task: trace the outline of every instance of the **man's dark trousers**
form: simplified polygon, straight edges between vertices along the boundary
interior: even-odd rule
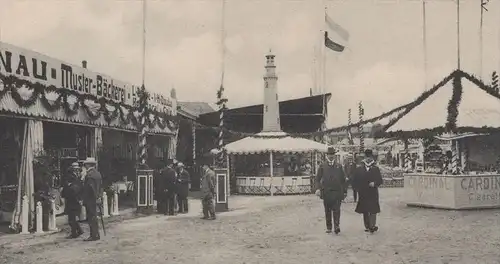
[[[175,193],[173,192],[167,191],[165,195],[166,200],[165,203],[166,209],[164,213],[166,215],[174,215],[175,213]]]
[[[339,228],[340,222],[340,220],[341,200],[335,200],[327,201],[329,200],[324,200],[325,216],[327,230],[332,230],[332,215],[333,217],[333,223],[335,228]]]
[[[376,220],[377,214],[369,213],[363,213],[363,219],[364,225],[366,230],[369,230],[375,227],[376,225]]]
[[[71,229],[71,234],[74,236],[80,235],[84,232],[83,231],[80,226],[80,225],[77,221],[77,216],[78,212],[76,210],[72,210],[67,213],[68,219],[68,223]]]
[[[100,238],[98,221],[97,216],[97,203],[90,203],[85,205],[86,209],[87,219],[90,229],[90,237],[95,238]]]

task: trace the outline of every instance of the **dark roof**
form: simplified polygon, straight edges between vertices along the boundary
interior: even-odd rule
[[[178,106],[184,111],[193,115],[197,116],[215,111],[208,103],[204,102],[178,102]]]
[[[325,100],[325,104],[326,106],[331,97],[331,93],[326,93],[328,94],[311,96],[288,100],[279,102],[280,111],[280,115],[296,116],[309,115],[323,115],[323,105],[322,101]],[[243,115],[263,115],[263,104],[258,105],[254,105],[236,108],[228,109],[225,113],[232,116]],[[208,116],[217,115],[218,117],[218,112],[214,110],[209,113],[200,114],[200,118],[207,118]]]

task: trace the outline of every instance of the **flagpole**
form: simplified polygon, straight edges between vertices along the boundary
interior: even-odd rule
[[[326,23],[327,9],[326,2],[323,2],[324,7],[324,11],[323,32],[323,39],[322,43],[323,51],[323,70],[322,83],[323,81],[322,90],[322,108],[323,116],[324,120],[323,121],[322,130],[326,129],[327,116],[326,103],[326,97],[325,97],[327,81],[326,76],[327,58],[326,54],[325,39],[324,35],[326,31]],[[326,143],[325,139],[327,135],[323,135],[323,142]]]
[[[142,41],[143,39],[142,46],[142,86],[146,85],[145,84],[145,71],[146,65],[145,67],[146,61],[146,12],[147,6],[146,2],[148,1],[144,0],[143,1],[143,14],[142,33]]]
[[[424,66],[424,89],[425,91],[428,87],[428,71],[427,44],[427,39],[426,20],[426,0],[424,0],[422,1],[423,17],[423,32],[422,30],[423,38],[423,44]]]
[[[484,11],[483,0],[481,0],[480,3],[480,27],[479,31],[480,51],[480,57],[479,64],[480,62],[479,72],[479,76],[482,80],[483,76],[483,15]]]
[[[457,36],[457,69],[459,70],[461,69],[460,60],[460,0],[456,0],[457,2],[456,8],[457,16],[456,24]]]
[[[225,57],[226,53],[225,40],[226,36],[225,29],[225,7],[226,1],[224,0],[222,0],[222,6],[221,13],[222,11],[221,26],[221,85],[222,87],[224,83],[225,63]]]

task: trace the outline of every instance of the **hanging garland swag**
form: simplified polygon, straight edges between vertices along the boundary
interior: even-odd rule
[[[91,94],[81,94],[75,91],[65,89],[61,89],[54,86],[47,86],[40,83],[33,83],[29,81],[21,79],[13,75],[5,75],[0,73],[0,80],[3,84],[3,88],[0,92],[0,101],[9,91],[17,106],[24,108],[28,108],[34,105],[39,97],[44,108],[50,112],[54,112],[62,108],[67,116],[73,116],[77,114],[79,109],[82,108],[88,116],[90,120],[94,121],[103,116],[105,121],[109,123],[119,118],[121,125],[125,126],[131,123],[137,128],[139,125],[139,120],[133,114],[141,106],[127,106],[107,99],[103,97],[99,98]],[[153,121],[146,117],[146,125],[152,129],[157,125],[162,129],[168,128],[172,130],[176,129],[178,125],[178,117],[148,109],[147,113],[154,116]],[[18,89],[24,86],[33,92],[26,100],[19,94]],[[84,101],[90,101],[100,105],[99,109],[94,113]],[[57,97],[54,101],[47,99],[46,93],[56,93]],[[75,104],[72,107],[68,101],[68,96],[72,96],[76,98]],[[111,106],[115,110],[109,111],[106,106]],[[122,108],[126,108],[129,113],[125,114]]]

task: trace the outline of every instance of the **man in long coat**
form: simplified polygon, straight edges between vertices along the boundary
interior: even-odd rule
[[[216,194],[215,185],[215,174],[213,170],[211,170],[208,164],[204,164],[202,168],[203,169],[201,181],[201,196],[203,212],[203,216],[202,219],[214,220],[216,219],[214,203],[214,198]]]
[[[166,215],[175,215],[175,203],[176,185],[177,177],[175,169],[173,167],[173,159],[168,159],[166,163],[166,168],[163,169],[160,174],[161,182],[160,190],[163,194],[162,193],[163,198],[163,202],[165,206],[164,213]]]
[[[353,183],[355,188],[359,191],[359,199],[355,211],[358,213],[363,214],[363,219],[366,233],[367,232],[373,233],[379,230],[376,224],[376,215],[380,213],[379,196],[378,188],[383,182],[380,170],[375,162],[372,150],[366,149],[364,153],[365,157],[362,161],[355,174]]]
[[[76,238],[82,235],[83,231],[80,226],[76,218],[80,214],[81,210],[81,201],[80,199],[83,185],[80,179],[79,172],[79,164],[75,161],[68,170],[65,179],[65,183],[63,187],[61,195],[65,200],[65,206],[64,210],[67,215],[68,219],[68,223],[71,229],[71,234],[66,238],[72,239]]]
[[[178,201],[179,213],[188,213],[188,197],[189,191],[190,175],[188,171],[184,168],[184,164],[180,162],[177,165],[178,169],[177,186],[177,191]]]
[[[328,148],[327,161],[320,165],[316,177],[316,183],[317,187],[316,194],[322,198],[324,204],[327,233],[332,233],[332,214],[333,216],[334,231],[336,234],[340,233],[341,204],[347,195],[346,181],[344,171],[341,164],[337,163],[335,159],[335,150],[332,146]]]
[[[84,165],[86,169],[86,173],[84,182],[82,198],[86,209],[87,219],[90,229],[90,237],[84,241],[95,241],[100,239],[99,227],[97,215],[97,210],[98,202],[102,196],[102,178],[100,172],[96,168],[96,160],[93,158],[88,158],[84,161]]]

